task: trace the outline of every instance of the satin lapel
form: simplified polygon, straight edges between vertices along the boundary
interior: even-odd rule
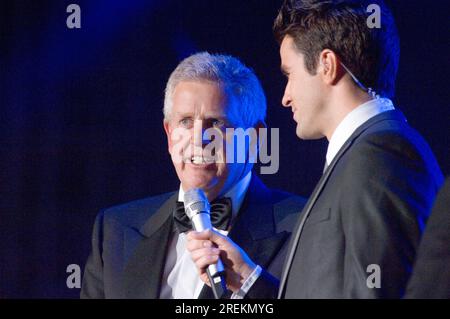
[[[155,299],[159,297],[165,261],[173,223],[172,212],[178,194],[176,192],[160,207],[156,213],[152,215],[140,230],[141,238],[125,267],[123,280],[124,286],[124,298],[144,298]],[[162,247],[163,242],[166,246]]]
[[[288,235],[285,231],[277,234],[275,230],[272,193],[261,181],[257,176],[253,175],[245,199],[232,229],[228,236],[245,251],[253,261],[263,267],[267,267],[275,256]]]
[[[401,120],[406,121],[402,113],[398,111],[389,111],[380,114],[374,117],[357,129],[341,148],[320,179],[302,212],[302,217],[296,226],[290,241],[288,249],[288,253],[282,275],[279,289],[278,298],[282,298],[284,294],[284,290],[286,282],[292,263],[300,237],[305,223],[313,207],[321,193],[336,165],[339,160],[351,146],[353,143],[362,133],[375,124],[385,120]]]

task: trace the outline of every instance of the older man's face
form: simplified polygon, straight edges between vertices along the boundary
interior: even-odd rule
[[[226,141],[225,136],[226,128],[233,128],[241,126],[240,119],[235,108],[218,85],[210,82],[185,81],[177,84],[174,91],[172,109],[169,118],[164,124],[168,140],[169,149],[175,169],[185,191],[194,188],[202,188],[210,200],[222,195],[241,179],[248,169],[248,165],[244,163],[226,163]],[[215,149],[215,153],[207,146],[210,140],[201,138],[206,129],[212,129],[216,136],[223,136],[223,143],[219,143],[223,147]]]

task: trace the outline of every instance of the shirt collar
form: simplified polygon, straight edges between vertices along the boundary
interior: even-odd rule
[[[326,164],[329,165],[344,144],[356,130],[360,126],[373,117],[381,113],[395,109],[391,100],[386,98],[377,98],[360,105],[349,113],[346,116],[336,128],[329,142],[326,157]]]
[[[242,204],[249,185],[251,180],[252,172],[250,171],[247,175],[234,185],[223,197],[227,197],[231,199],[232,205],[232,215],[234,219],[236,217]],[[178,201],[184,202],[184,193],[181,183],[179,189]]]

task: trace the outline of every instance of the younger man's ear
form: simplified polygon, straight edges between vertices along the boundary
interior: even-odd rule
[[[336,83],[340,76],[339,72],[340,72],[339,58],[337,56],[332,50],[326,49],[320,53],[319,60],[319,72],[326,84],[332,85]]]

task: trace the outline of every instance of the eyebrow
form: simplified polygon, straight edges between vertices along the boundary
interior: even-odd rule
[[[206,120],[213,119],[224,120],[228,120],[228,117],[224,114],[220,113],[222,114],[204,114],[203,118]],[[176,112],[176,116],[177,115],[181,117],[189,117],[194,118],[195,116],[196,115],[190,112],[183,113],[185,112]]]
[[[193,117],[194,114],[190,112],[175,112],[176,115],[182,117]]]

